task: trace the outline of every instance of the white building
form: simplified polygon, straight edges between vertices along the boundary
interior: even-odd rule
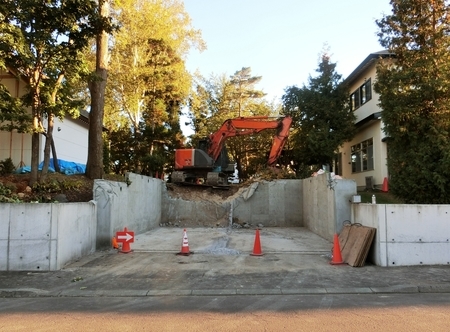
[[[88,151],[88,120],[89,114],[84,110],[77,119],[67,116],[62,122],[55,117],[53,135],[58,159],[82,164],[86,164]],[[31,134],[25,134],[14,131],[12,132],[0,131],[0,161],[11,158],[16,168],[27,166],[31,166]],[[10,71],[0,70],[0,83],[6,86],[13,97],[19,97],[25,93],[26,83],[15,75]],[[45,137],[40,134],[39,153],[39,161],[43,162],[43,157],[45,141]]]
[[[357,133],[351,142],[346,142],[339,150],[339,154],[336,163],[336,173],[347,179],[354,179],[359,189],[376,187],[381,189],[384,179],[388,178],[387,159],[387,147],[386,136],[383,131],[383,123],[381,120],[381,110],[378,105],[379,99],[379,95],[374,91],[373,86],[376,80],[376,66],[377,62],[390,55],[386,50],[381,52],[371,53],[345,80],[350,89],[350,100],[352,109],[355,113],[356,121]]]

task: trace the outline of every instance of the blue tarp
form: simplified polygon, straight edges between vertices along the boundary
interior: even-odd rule
[[[68,161],[58,159],[58,163],[60,168],[60,172],[66,174],[66,175],[79,174],[84,174],[86,170],[86,165]],[[31,168],[27,166],[26,167],[22,167],[16,170],[16,173],[29,173],[31,170]],[[53,158],[51,158],[48,170],[49,173],[54,173],[55,171],[53,162]],[[43,162],[41,162],[38,167],[38,170],[42,170],[43,164]]]

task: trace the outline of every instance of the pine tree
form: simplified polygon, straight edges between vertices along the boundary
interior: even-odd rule
[[[198,141],[205,138],[219,129],[225,120],[239,117],[262,116],[274,116],[278,115],[276,107],[263,99],[264,93],[256,88],[256,84],[260,82],[262,76],[251,76],[251,67],[243,67],[228,78],[226,75],[212,76],[208,79],[199,77],[196,83],[196,90],[193,94],[189,106],[190,110],[191,124],[195,132],[192,138],[192,142],[195,147]],[[269,130],[251,136],[245,135],[231,138],[226,141],[227,152],[236,164],[239,179],[244,180],[267,164],[266,152],[270,150],[274,132]]]
[[[287,88],[282,98],[283,104],[283,113],[292,116],[294,132],[292,138],[294,160],[297,166],[297,172],[299,176],[304,177],[309,176],[311,167],[319,168],[326,164],[331,164],[338,148],[346,141],[350,140],[354,134],[354,127],[355,117],[348,104],[348,91],[341,79],[341,75],[336,72],[336,64],[331,62],[328,50],[323,50],[321,57],[321,61],[316,71],[319,75],[315,77],[309,77],[309,83],[301,88],[294,86]]]
[[[385,132],[389,138],[388,143],[388,168],[390,176],[390,190],[408,203],[450,203],[448,192],[450,181],[450,146],[449,142],[450,122],[450,55],[448,51],[450,47],[450,37],[448,33],[450,26],[450,8],[446,0],[411,0],[405,1],[391,0],[392,13],[377,21],[379,28],[379,38],[381,45],[394,54],[392,59],[380,63],[377,69],[377,79],[374,90],[380,94],[380,106],[383,110],[382,117]]]

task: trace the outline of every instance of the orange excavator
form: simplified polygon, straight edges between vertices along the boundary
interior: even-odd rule
[[[175,171],[172,172],[171,179],[173,183],[217,187],[229,187],[228,176],[235,173],[234,163],[230,163],[225,146],[226,138],[239,136],[256,134],[264,130],[271,129],[276,129],[276,133],[274,137],[272,147],[270,151],[268,162],[268,167],[274,167],[282,151],[284,145],[289,135],[292,118],[288,116],[276,119],[265,116],[256,116],[254,117],[242,117],[226,120],[222,125],[219,130],[212,134],[205,140],[200,141],[198,148],[194,149],[177,149],[175,152]]]

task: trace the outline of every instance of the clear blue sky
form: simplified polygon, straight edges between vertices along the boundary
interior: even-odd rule
[[[330,46],[331,61],[337,63],[337,72],[346,77],[371,53],[383,50],[376,35],[378,30],[374,19],[380,19],[383,15],[392,13],[389,0],[211,0],[184,0],[185,9],[191,18],[193,27],[201,30],[208,49],[201,53],[194,50],[189,54],[186,65],[189,71],[193,72],[198,69],[201,74],[207,77],[213,73],[218,75],[223,74],[230,76],[243,67],[251,67],[253,76],[263,76],[257,88],[267,93],[269,100],[282,98],[285,88],[294,85],[301,86],[306,83],[309,75],[316,76],[315,70],[318,66],[320,53],[325,43]]]

